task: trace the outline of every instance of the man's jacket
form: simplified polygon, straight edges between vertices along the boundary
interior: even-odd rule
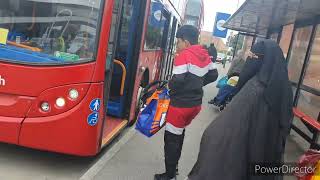
[[[199,45],[194,45],[181,51],[177,56],[174,61],[173,74],[172,78],[169,83],[170,93],[171,105],[177,107],[184,107],[186,108],[198,106],[202,104],[203,91],[202,87],[216,80],[218,76],[218,73],[216,67],[210,58],[208,52]]]

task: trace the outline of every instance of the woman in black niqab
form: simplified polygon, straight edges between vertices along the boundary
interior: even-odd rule
[[[238,93],[227,107],[206,129],[202,137],[198,159],[189,175],[189,180],[278,180],[283,178],[275,175],[263,176],[257,176],[251,173],[252,165],[259,163],[282,163],[286,138],[289,133],[292,120],[292,92],[288,77],[287,69],[283,54],[279,46],[274,42],[269,40],[265,40],[254,45],[251,50],[255,54],[246,61],[254,60],[253,66],[250,62],[247,67],[253,68],[248,70],[248,74],[242,77],[243,84],[239,89]],[[240,73],[239,83],[241,78]]]

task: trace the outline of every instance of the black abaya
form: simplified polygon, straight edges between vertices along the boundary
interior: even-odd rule
[[[264,49],[264,53],[263,64],[259,72],[247,82],[224,111],[207,127],[202,137],[198,159],[189,175],[189,180],[274,180],[280,178],[275,176],[254,176],[248,172],[251,164],[268,162],[273,163],[281,163],[284,150],[285,141],[289,131],[292,119],[292,93],[290,84],[288,78],[285,61],[281,50],[277,44],[268,40],[258,43],[263,43]]]

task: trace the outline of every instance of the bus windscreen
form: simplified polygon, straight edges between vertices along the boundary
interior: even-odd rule
[[[7,61],[15,63],[47,64],[80,63],[93,60],[96,54],[97,40],[97,32],[101,0],[92,0],[88,1],[74,0],[8,0],[1,2],[0,10],[0,61]]]

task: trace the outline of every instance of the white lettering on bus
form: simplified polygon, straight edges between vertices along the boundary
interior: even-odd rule
[[[2,77],[0,74],[0,86],[5,86],[6,82],[7,81],[3,78]]]

